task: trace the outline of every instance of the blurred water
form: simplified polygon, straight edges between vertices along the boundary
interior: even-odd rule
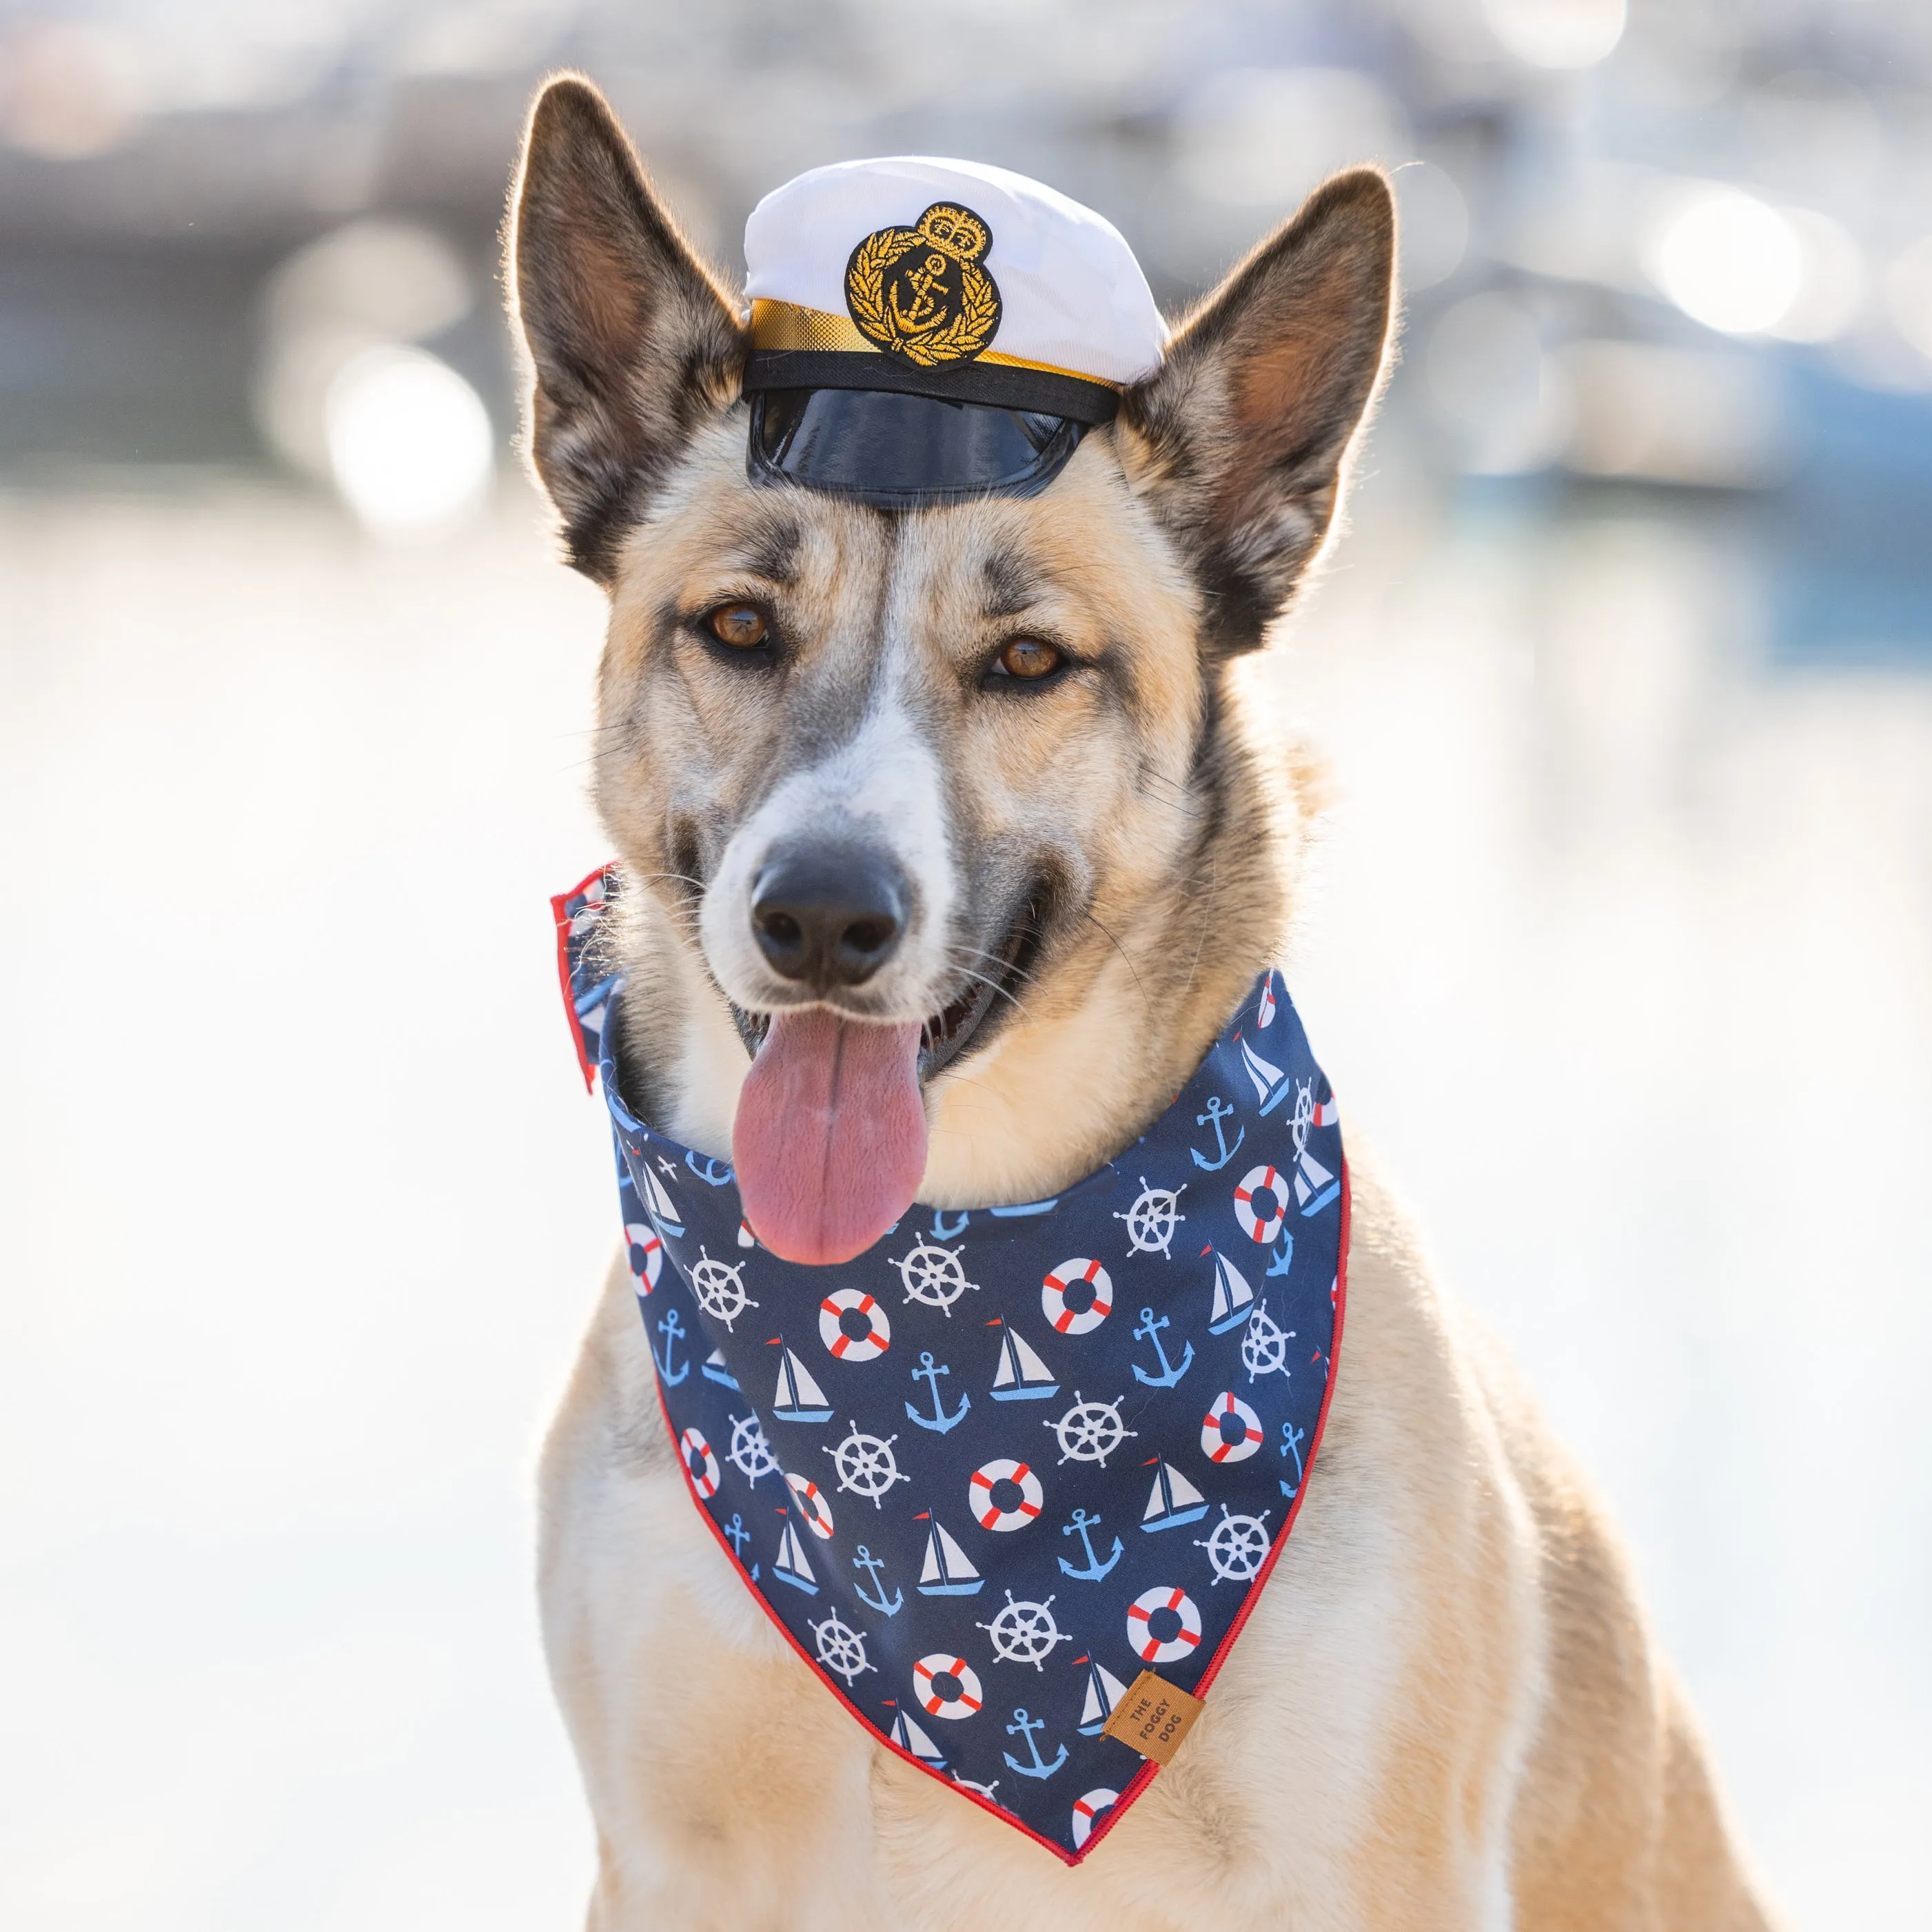
[[[575,1923],[590,1867],[589,1826],[542,1678],[529,1580],[527,1467],[614,1232],[599,1111],[578,1086],[556,1006],[546,897],[604,854],[579,795],[601,600],[546,557],[529,501],[514,491],[470,534],[430,549],[382,550],[307,498],[214,486],[194,493],[0,497],[0,992],[12,1021],[0,1165],[0,1434],[9,1480],[0,1616],[11,1748],[0,1761],[0,1919],[38,1932],[395,1932]],[[1295,990],[1360,1140],[1393,1166],[1450,1276],[1504,1332],[1618,1514],[1764,1866],[1810,1932],[1899,1932],[1930,1922],[1932,1472],[1914,1420],[1932,1352],[1922,1176],[1932,1146],[1932,683],[1902,670],[1827,673],[1775,660],[1771,617],[1727,551],[1650,500],[1607,498],[1583,514],[1529,496],[1420,505],[1376,478],[1339,563],[1264,680],[1282,723],[1326,749],[1339,802],[1322,835]]]

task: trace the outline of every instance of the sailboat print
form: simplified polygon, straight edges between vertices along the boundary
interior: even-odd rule
[[[891,1730],[891,1741],[901,1749],[910,1754],[929,1769],[938,1771],[944,1769],[946,1760],[931,1738],[902,1708],[896,1714]]]
[[[1304,1217],[1312,1216],[1332,1201],[1340,1192],[1340,1184],[1331,1172],[1304,1148],[1298,1154],[1293,1186]]]
[[[772,1574],[808,1595],[816,1595],[819,1587],[793,1520],[788,1514],[782,1533],[778,1554],[772,1565]]]
[[[1208,1506],[1202,1492],[1162,1458],[1156,1458],[1155,1478],[1140,1527],[1150,1533],[1193,1522],[1205,1514]]]
[[[1312,1127],[1334,1126],[1339,1120],[1339,1109],[1332,1093],[1328,1100],[1318,1103],[1313,1100],[1311,1083],[1301,1082],[1297,1096],[1292,1130],[1296,1156],[1293,1188],[1304,1218],[1316,1215],[1340,1194],[1341,1184],[1328,1168],[1308,1151],[1307,1143]]]
[[[928,1516],[932,1527],[917,1588],[920,1594],[932,1595],[959,1595],[974,1594],[980,1590],[985,1581],[954,1539],[946,1532],[935,1516]]]
[[[1254,1301],[1253,1290],[1237,1267],[1217,1250],[1214,1256],[1215,1286],[1208,1332],[1218,1335],[1242,1324],[1250,1317]]]
[[[1084,1736],[1091,1736],[1100,1734],[1117,1701],[1125,1694],[1126,1687],[1095,1659],[1088,1659],[1089,1676],[1078,1731]]]
[[[826,1397],[794,1352],[784,1347],[778,1376],[772,1413],[777,1419],[799,1423],[820,1423],[828,1420],[832,1411]]]
[[[735,1391],[740,1390],[740,1386],[726,1362],[721,1348],[714,1350],[700,1366],[700,1372],[704,1376]]]
[[[1278,1106],[1286,1095],[1292,1083],[1281,1070],[1256,1053],[1244,1039],[1240,1039],[1240,1049],[1247,1072],[1255,1088],[1262,1114],[1265,1116]]]
[[[1000,1361],[991,1392],[993,1400],[1004,1401],[1048,1398],[1058,1393],[1059,1385],[1052,1371],[1011,1326],[1005,1328],[1002,1340]]]
[[[638,1162],[637,1174],[640,1180],[650,1213],[664,1235],[673,1238],[682,1237],[686,1230],[670,1196],[645,1160]]]

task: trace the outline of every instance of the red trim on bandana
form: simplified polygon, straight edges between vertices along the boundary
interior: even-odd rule
[[[588,1092],[594,1090],[596,1071],[585,1049],[582,1030],[573,997],[568,949],[570,917],[565,909],[569,900],[586,894],[592,885],[615,870],[614,863],[596,868],[567,892],[551,896],[550,901],[556,929],[559,978],[574,1048]]]

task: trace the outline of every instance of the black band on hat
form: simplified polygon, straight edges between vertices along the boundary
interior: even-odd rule
[[[1106,384],[1056,371],[975,360],[923,368],[895,356],[866,352],[813,349],[753,350],[748,360],[742,384],[746,394],[772,390],[847,390],[896,393],[1021,412],[1048,414],[1090,426],[1112,421],[1120,406],[1118,392]]]
[[[800,486],[894,510],[936,506],[994,495],[1029,496],[1044,490],[1059,473],[1087,431],[1086,422],[1055,414],[887,391],[830,387],[763,390],[752,395],[746,471],[754,484]],[[800,360],[845,359],[879,368],[886,358],[855,354],[843,359],[816,352]]]

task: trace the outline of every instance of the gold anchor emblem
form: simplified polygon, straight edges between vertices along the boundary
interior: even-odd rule
[[[962,206],[941,202],[930,206],[913,228],[888,228],[874,232],[856,245],[848,262],[844,284],[848,312],[862,334],[882,349],[924,368],[970,359],[982,353],[998,328],[1001,310],[999,289],[980,261],[992,244],[990,228],[982,218]]]

